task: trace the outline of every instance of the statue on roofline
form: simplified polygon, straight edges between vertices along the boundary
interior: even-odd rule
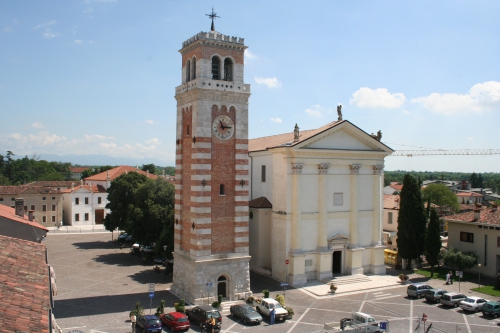
[[[342,110],[342,106],[340,103],[337,107],[338,119],[338,121],[342,121],[343,119],[342,117],[342,113],[341,108]]]

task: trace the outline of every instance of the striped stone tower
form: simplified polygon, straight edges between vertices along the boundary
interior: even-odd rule
[[[250,294],[248,209],[249,187],[248,137],[248,101],[250,94],[250,85],[244,83],[244,39],[223,35],[213,30],[207,33],[201,32],[184,42],[180,51],[182,55],[182,84],[176,88],[177,116],[175,216],[175,237],[173,282],[171,290],[185,300],[195,304],[207,303],[207,298],[216,299],[217,295],[222,295],[224,299],[237,299]]]

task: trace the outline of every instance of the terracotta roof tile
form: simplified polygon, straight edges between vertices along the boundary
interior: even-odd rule
[[[483,197],[483,195],[481,194],[476,193],[472,192],[459,192],[455,194],[459,197]]]
[[[113,180],[121,175],[125,173],[132,172],[137,172],[146,176],[147,176],[152,179],[156,179],[159,177],[155,175],[141,170],[134,167],[126,166],[121,166],[114,168],[89,177],[85,178],[85,181],[106,181],[108,177],[108,171],[110,180]]]
[[[24,194],[57,194],[61,192],[56,189],[52,189],[54,188],[40,186],[24,185],[18,186],[0,186],[0,195],[14,195],[16,196]]]
[[[272,208],[272,205],[266,197],[261,197],[254,199],[249,202],[249,207],[256,208]]]
[[[479,219],[475,219],[475,211],[469,211],[444,217],[445,220],[450,221],[454,221],[469,222],[489,224],[500,225],[500,211],[494,208],[482,206],[483,207],[479,208],[480,215]]]
[[[385,194],[384,197],[383,208],[386,209],[399,209],[399,204],[400,196],[398,195],[391,195]]]
[[[71,188],[61,191],[64,193],[71,193],[78,190],[78,189],[83,188],[88,190],[94,193],[106,193],[107,191],[105,187],[101,185],[80,185],[78,186],[73,187],[75,188]]]
[[[5,332],[19,331],[48,333],[48,311],[50,307],[50,295],[48,266],[45,260],[45,246],[41,244],[4,236],[0,236],[0,279],[0,331]]]
[[[13,208],[0,204],[0,216],[10,220],[26,224],[43,230],[47,232],[49,230],[35,220],[30,222],[28,216],[25,215],[22,217],[15,214],[15,208]]]
[[[25,184],[31,186],[51,187],[69,187],[75,182],[73,181],[36,181],[31,183]]]
[[[397,182],[391,182],[389,186],[394,189],[398,191],[401,191],[403,186],[403,185]]]

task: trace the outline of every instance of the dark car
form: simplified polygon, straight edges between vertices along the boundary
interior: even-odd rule
[[[429,302],[439,303],[441,296],[448,292],[448,291],[441,289],[429,289],[424,295],[425,299]]]
[[[465,300],[468,297],[460,293],[451,292],[453,293],[445,293],[445,294],[441,296],[440,301],[441,304],[448,306],[458,307],[459,306],[461,301]]]
[[[408,297],[422,298],[421,297],[429,290],[433,288],[432,287],[428,285],[420,283],[413,283],[415,284],[410,284],[407,289],[407,293]]]
[[[166,313],[164,313],[160,315],[160,321],[162,322],[163,326],[170,328],[172,331],[187,330],[190,328],[190,323],[188,317],[184,314],[180,312],[173,312],[165,314]]]
[[[137,328],[142,328],[142,332],[146,333],[161,333],[162,329],[162,325],[158,317],[154,315],[145,315],[137,318],[136,327],[137,325],[136,329],[137,331]]]
[[[189,319],[200,326],[200,327],[204,327],[208,319],[214,317],[219,324],[222,322],[222,318],[218,310],[209,305],[200,305],[202,306],[197,306],[191,309],[186,310],[186,314]]]
[[[494,318],[498,318],[500,315],[500,302],[497,302],[491,301],[486,303],[485,303],[482,308],[482,312],[483,316],[493,316]]]
[[[120,234],[117,238],[118,242],[123,243],[126,241],[127,237],[129,237],[129,235],[127,233],[124,233]]]
[[[230,310],[231,316],[242,319],[245,325],[246,324],[247,325],[251,323],[257,324],[261,323],[263,319],[261,315],[255,311],[255,310],[252,305],[246,304],[238,304],[230,306]]]

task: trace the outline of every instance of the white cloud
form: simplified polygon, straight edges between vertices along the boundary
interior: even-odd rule
[[[146,124],[152,125],[155,123],[153,122],[155,121],[151,120],[148,119],[144,121]]]
[[[93,142],[107,140],[114,140],[114,137],[109,137],[101,135],[91,135],[85,134],[84,137],[84,141],[89,142]]]
[[[403,110],[402,112],[406,114],[411,114],[411,112],[407,110]]]
[[[40,24],[34,28],[36,30],[42,28],[46,28],[50,26],[55,24],[57,22],[55,21],[50,21],[46,23]]]
[[[372,89],[367,87],[363,87],[358,90],[352,94],[352,98],[350,99],[350,103],[359,107],[366,108],[397,108],[404,104],[406,98],[403,93],[390,93],[386,88],[382,88]]]
[[[258,57],[254,54],[248,49],[247,49],[244,51],[244,55],[245,59],[254,59]]]
[[[44,123],[38,122],[36,122],[31,125],[33,128],[37,128],[40,129],[46,127],[42,124]]]
[[[148,144],[151,145],[159,145],[161,143],[159,139],[155,138],[152,139],[145,142]]]
[[[79,44],[83,43],[82,42],[82,40],[74,40],[74,43]]]
[[[278,123],[282,123],[282,119],[280,118],[270,118],[270,121],[273,122]]]
[[[468,140],[472,141],[473,139],[474,141],[474,137],[468,137]]]
[[[11,32],[12,30],[12,28],[10,27],[5,27],[1,30],[4,32]]]
[[[445,94],[433,93],[427,96],[416,98],[410,101],[414,103],[419,103],[423,105],[423,107],[431,111],[448,115],[459,114],[468,114],[472,113],[481,114],[486,111],[489,111],[493,109],[500,108],[500,82],[494,81],[490,81],[488,82],[480,83],[473,86],[468,93],[464,94],[444,93]]]
[[[259,84],[264,84],[268,86],[268,88],[277,88],[281,87],[281,82],[275,77],[271,78],[255,77],[255,81]]]
[[[321,117],[328,113],[332,113],[332,110],[328,108],[323,107],[319,105],[314,105],[306,109],[305,112],[307,115],[315,117]]]
[[[51,29],[47,29],[44,33],[43,31],[42,34],[45,38],[50,39],[60,36],[60,34],[59,33],[55,33],[51,31],[49,30]]]
[[[89,13],[93,11],[93,8],[89,8],[85,10],[84,9],[84,13]]]

